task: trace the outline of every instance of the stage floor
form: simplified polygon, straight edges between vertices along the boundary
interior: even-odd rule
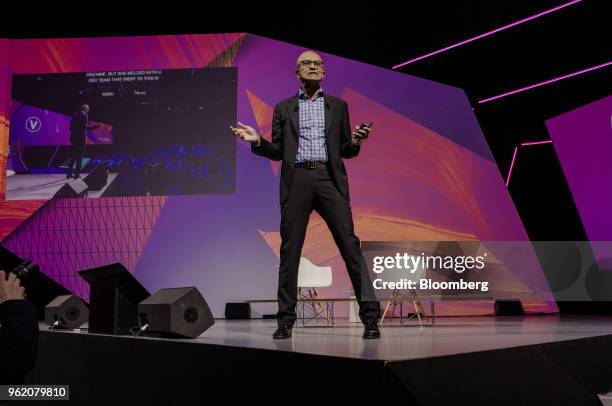
[[[275,320],[220,320],[197,339],[174,339],[88,334],[85,330],[49,332],[47,326],[41,324],[39,359],[26,380],[26,384],[61,384],[70,386],[70,403],[75,404],[102,405],[132,403],[137,404],[198,405],[211,403],[212,392],[222,393],[224,398],[242,402],[267,401],[279,393],[292,400],[299,394],[312,395],[322,399],[339,399],[345,403],[369,401],[391,402],[401,398],[404,405],[468,404],[473,405],[601,405],[612,387],[612,316],[560,316],[544,315],[520,317],[439,317],[435,327],[403,326],[384,326],[381,340],[362,340],[362,325],[340,319],[335,327],[296,327],[292,339],[274,341],[271,336],[276,327]]]
[[[219,320],[197,339],[181,339],[182,342],[230,346],[246,348],[295,352],[306,354],[372,360],[395,361],[427,358],[571,340],[612,334],[612,316],[572,316],[543,315],[519,317],[515,316],[499,317],[490,316],[472,317],[436,317],[436,327],[425,326],[421,329],[418,325],[398,326],[398,319],[381,328],[382,337],[378,340],[365,340],[361,338],[363,328],[360,323],[348,323],[348,319],[337,319],[335,327],[294,327],[292,339],[273,340],[271,336],[276,328],[276,320]],[[138,339],[177,341],[165,339],[143,337]]]

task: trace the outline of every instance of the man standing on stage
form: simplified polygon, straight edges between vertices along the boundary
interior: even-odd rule
[[[92,126],[88,126],[88,120],[89,106],[86,104],[82,104],[79,111],[78,111],[73,114],[70,125],[71,134],[70,139],[71,146],[70,159],[70,164],[66,178],[69,179],[74,175],[75,179],[79,178],[82,167],[82,161],[85,151],[87,131],[99,128],[99,124]]]
[[[324,64],[319,55],[309,50],[301,54],[297,60],[296,73],[301,85],[298,94],[275,105],[272,126],[272,142],[260,137],[252,127],[239,123],[239,128],[231,127],[234,136],[250,143],[253,153],[275,160],[282,160],[280,191],[281,219],[281,239],[278,296],[278,327],[272,338],[282,339],[291,337],[296,315],[298,267],[310,213],[315,209],[327,223],[347,268],[360,308],[360,318],[365,326],[363,338],[380,338],[380,333],[377,324],[381,307],[374,297],[373,289],[369,279],[362,281],[362,276],[367,274],[366,264],[361,251],[359,239],[354,233],[347,174],[341,158],[352,158],[358,155],[362,143],[367,140],[370,130],[368,125],[359,126],[351,133],[347,103],[322,91],[320,84],[325,75]]]

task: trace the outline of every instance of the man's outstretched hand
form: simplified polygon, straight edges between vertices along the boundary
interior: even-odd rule
[[[8,300],[19,300],[25,298],[25,289],[21,286],[18,278],[12,273],[10,273],[8,278],[8,280],[4,271],[0,271],[0,304]]]
[[[238,128],[230,126],[230,130],[231,129],[234,136],[238,138],[247,142],[258,144],[260,140],[260,137],[255,130],[251,127],[238,122]]]

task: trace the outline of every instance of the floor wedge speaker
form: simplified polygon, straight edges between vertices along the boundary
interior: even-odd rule
[[[146,333],[172,337],[196,338],[214,324],[214,319],[208,305],[198,290],[192,286],[182,288],[175,288],[161,289],[146,299],[139,303],[138,308],[139,320],[141,327],[147,325]]]

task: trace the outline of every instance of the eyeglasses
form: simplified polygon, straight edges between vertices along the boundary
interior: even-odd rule
[[[312,64],[313,65],[317,68],[321,68],[323,65],[323,61],[319,60],[301,60],[300,62],[300,66],[303,67],[304,67],[308,66]]]

